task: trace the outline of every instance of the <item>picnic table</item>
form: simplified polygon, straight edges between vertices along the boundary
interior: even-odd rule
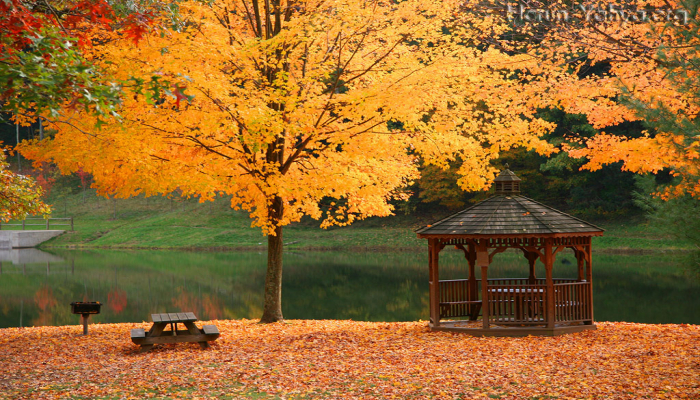
[[[148,332],[141,328],[131,330],[131,338],[134,343],[141,346],[140,351],[143,352],[150,350],[155,344],[193,342],[199,343],[200,347],[204,349],[209,347],[208,341],[216,340],[220,335],[218,328],[214,325],[204,325],[202,329],[197,328],[195,324],[197,317],[191,312],[184,313],[172,313],[150,314],[153,324]],[[183,324],[186,329],[182,330],[177,329],[177,324]],[[170,330],[164,329],[170,325]]]

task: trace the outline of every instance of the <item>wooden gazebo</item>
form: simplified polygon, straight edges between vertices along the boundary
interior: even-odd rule
[[[465,332],[473,335],[500,336],[552,335],[595,329],[593,314],[592,287],[592,236],[602,236],[603,229],[520,195],[520,179],[507,166],[494,181],[495,195],[473,206],[418,230],[418,237],[428,239],[429,245],[430,330]],[[511,248],[521,250],[529,264],[529,276],[525,278],[503,279],[488,279],[488,268],[495,255]],[[439,280],[439,253],[446,246],[453,246],[463,251],[469,267],[468,279]],[[572,249],[577,261],[578,270],[576,279],[553,278],[553,267],[556,254],[567,248]],[[535,266],[538,259],[544,264],[546,275],[544,279],[536,277]],[[481,271],[481,278],[477,279],[475,273],[477,266]]]

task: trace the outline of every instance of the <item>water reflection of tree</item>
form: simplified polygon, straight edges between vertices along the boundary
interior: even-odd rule
[[[33,325],[37,326],[52,325],[54,315],[53,310],[56,306],[58,302],[54,295],[53,290],[47,284],[43,284],[35,293],[34,298],[35,303],[39,309],[39,315],[32,321]]]
[[[108,252],[88,252],[84,258],[76,258],[75,274],[36,274],[6,273],[0,276],[0,325],[4,327],[17,326],[21,314],[25,325],[50,325],[77,324],[80,317],[70,314],[70,301],[106,301],[103,314],[94,317],[96,322],[141,322],[154,312],[192,311],[202,319],[223,319],[256,318],[261,314],[264,256],[247,253],[198,253],[164,252]],[[373,253],[307,252],[302,255],[289,255],[285,280],[285,315],[291,319],[366,319],[376,321],[404,321],[426,319],[428,307],[427,261],[415,253]],[[597,320],[621,320],[643,322],[695,322],[700,318],[698,302],[700,267],[685,253],[642,255],[596,253],[594,263],[595,316]],[[493,277],[520,277],[527,270],[527,264],[519,253],[503,253],[494,258]],[[441,255],[441,279],[466,278],[466,264],[462,252],[448,251]],[[556,276],[576,277],[575,263],[564,265],[561,260],[573,257],[568,251],[557,255]],[[118,286],[112,271],[115,265],[119,267]],[[124,290],[124,300],[114,289]]]
[[[126,308],[127,302],[127,295],[125,291],[119,288],[113,288],[108,294],[108,299],[107,304],[111,311],[113,311],[115,315],[119,314]]]
[[[422,266],[381,266],[371,265],[358,258],[354,260],[321,260],[301,266],[290,263],[285,280],[285,288],[283,292],[285,308],[285,315],[294,319],[345,319],[379,321],[411,321],[427,317],[427,291]]]
[[[204,294],[200,296],[195,296],[181,287],[178,289],[173,301],[173,305],[178,311],[187,312],[194,311],[200,319],[218,319],[223,318],[223,306],[220,299],[209,294]]]
[[[396,292],[395,296],[386,306],[387,311],[392,312],[404,312],[412,307],[413,294],[418,290],[418,286],[416,282],[410,280],[406,280],[406,281],[402,283]]]
[[[689,279],[696,282],[700,282],[700,251],[695,251],[688,254],[687,261],[681,264],[685,266],[686,274],[688,275]]]

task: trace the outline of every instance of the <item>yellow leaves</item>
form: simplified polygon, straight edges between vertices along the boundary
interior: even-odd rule
[[[520,54],[510,55],[492,46],[484,51],[464,45],[463,40],[479,37],[485,31],[504,32],[509,28],[492,19],[461,12],[462,1],[359,2],[348,0],[314,1],[295,7],[279,32],[260,38],[242,2],[219,0],[207,3],[186,1],[179,5],[183,19],[191,22],[184,31],[150,36],[137,48],[117,37],[94,49],[95,60],[117,77],[163,76],[186,85],[195,100],[178,108],[167,95],[148,105],[142,95],[126,96],[120,113],[124,118],[95,131],[93,117],[76,113],[74,126],[60,126],[53,142],[27,145],[23,151],[40,160],[55,161],[66,172],[82,168],[93,175],[99,192],[117,195],[168,193],[176,189],[207,200],[215,191],[232,195],[232,206],[250,210],[255,224],[268,234],[275,225],[285,225],[306,215],[325,219],[323,226],[347,224],[368,216],[385,216],[393,212],[389,200],[407,197],[401,190],[418,177],[417,160],[443,168],[458,160],[459,185],[467,191],[487,188],[497,170],[489,165],[503,152],[519,145],[546,155],[555,149],[541,138],[555,126],[534,116],[547,99],[536,85],[525,84],[540,67],[536,58]],[[286,204],[282,219],[273,221],[267,210],[276,195]],[[319,201],[328,197],[343,200],[343,206],[321,211]],[[459,35],[445,35],[442,28],[446,20],[456,25]]]
[[[675,193],[666,192],[666,196],[675,197],[685,191],[692,193],[696,192],[700,184],[691,178],[699,173],[699,167],[696,161],[698,154],[695,146],[689,146],[685,148],[679,143],[683,143],[684,138],[678,135],[660,133],[653,137],[646,135],[638,138],[628,139],[603,133],[587,141],[585,147],[576,149],[564,147],[572,157],[586,157],[589,161],[582,167],[591,170],[600,169],[603,165],[623,161],[623,170],[639,173],[655,173],[665,168],[671,170],[673,175],[680,176],[679,170],[683,171],[683,180],[679,187],[672,189]]]
[[[538,92],[542,99],[567,112],[585,114],[593,128],[600,129],[618,125],[624,122],[646,119],[649,124],[663,130],[675,125],[680,132],[682,126],[690,126],[683,121],[684,115],[693,120],[700,109],[695,91],[687,88],[694,87],[698,75],[693,62],[697,57],[697,35],[688,33],[694,30],[687,25],[666,26],[658,23],[624,24],[616,23],[598,24],[592,29],[585,25],[554,24],[537,44],[529,49],[531,55],[539,55],[540,77],[532,83],[540,86]],[[585,168],[595,170],[606,164],[622,161],[626,170],[640,173],[655,172],[666,168],[678,171],[683,180],[681,186],[690,193],[700,192],[697,182],[697,166],[688,160],[696,160],[698,155],[686,138],[666,132],[657,132],[654,139],[642,138],[616,140],[605,134],[588,142],[585,149],[569,149],[572,156],[589,158]],[[668,112],[668,120],[661,124],[655,111]],[[637,107],[626,105],[621,100],[626,97],[644,106]],[[661,2],[641,1],[645,7]],[[681,6],[679,2],[670,2],[671,7]],[[692,133],[694,128],[682,128]]]

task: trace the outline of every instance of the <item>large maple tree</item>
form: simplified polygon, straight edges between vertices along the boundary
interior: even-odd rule
[[[110,32],[98,31],[105,44],[94,48],[93,61],[117,77],[158,75],[187,88],[194,97],[185,102],[182,94],[165,90],[159,99],[139,94],[125,97],[119,111],[121,117],[95,130],[95,116],[74,110],[72,126],[60,126],[54,139],[26,144],[21,151],[31,159],[56,162],[65,173],[82,169],[92,174],[99,193],[123,197],[167,193],[177,190],[205,201],[219,195],[231,195],[233,207],[249,211],[254,223],[269,239],[263,323],[283,320],[281,303],[283,227],[307,215],[322,221],[320,226],[345,225],[369,216],[384,216],[392,214],[391,200],[406,198],[405,186],[418,176],[418,160],[440,167],[457,164],[461,187],[475,191],[488,185],[497,170],[491,163],[503,151],[518,145],[546,154],[552,148],[540,138],[552,125],[533,116],[541,101],[533,74],[540,70],[535,58],[490,48],[485,39],[506,29],[503,25],[458,1],[308,0],[304,1],[218,0],[210,2],[181,2],[182,29],[146,37],[138,46]]]

